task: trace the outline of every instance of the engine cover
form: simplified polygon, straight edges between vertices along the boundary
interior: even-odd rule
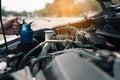
[[[63,54],[55,57],[53,61],[48,65],[47,69],[44,70],[39,72],[36,77],[37,79],[38,80],[42,80],[42,79],[44,75],[44,79],[43,80],[108,80],[112,80],[112,79],[108,74],[104,72],[99,68],[91,62],[85,59],[78,56],[77,54],[71,53],[68,52],[68,53]]]

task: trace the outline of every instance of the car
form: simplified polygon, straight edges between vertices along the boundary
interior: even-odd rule
[[[100,5],[101,5],[102,11],[94,16],[90,17],[78,22],[74,22],[69,24],[65,24],[49,29],[50,28],[41,29],[34,31],[30,28],[31,23],[33,22],[29,23],[25,22],[25,20],[21,20],[24,22],[20,25],[22,26],[20,33],[20,37],[8,42],[7,41],[8,49],[4,46],[6,44],[1,44],[0,47],[0,79],[3,80],[33,80],[31,79],[38,80],[120,80],[120,75],[119,77],[120,69],[119,67],[120,63],[120,26],[120,5],[113,5],[110,0],[97,0]],[[103,2],[107,2],[111,3],[111,6],[107,7]],[[10,53],[15,53],[13,54]]]

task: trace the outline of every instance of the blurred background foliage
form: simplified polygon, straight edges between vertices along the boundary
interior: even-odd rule
[[[95,13],[101,11],[101,7],[100,6],[96,0],[54,0],[53,3],[47,3],[45,8],[43,9],[32,12],[22,11],[24,12],[10,11],[6,11],[4,7],[2,9],[2,15],[5,16],[11,16],[9,15],[16,16],[28,16],[33,17],[31,16],[46,17],[74,17],[79,16],[90,13]]]

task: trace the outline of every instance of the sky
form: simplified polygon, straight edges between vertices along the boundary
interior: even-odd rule
[[[53,3],[53,0],[1,0],[2,2],[2,7],[6,8],[5,9],[5,10],[9,10],[10,11],[11,10],[21,12],[22,11],[26,11],[33,12],[35,10],[39,10],[44,8],[46,3]]]

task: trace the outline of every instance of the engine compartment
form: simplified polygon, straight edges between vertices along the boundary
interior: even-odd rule
[[[47,72],[47,70],[50,70],[48,68],[52,64],[54,69],[54,60],[57,59],[57,57],[72,54],[76,55],[77,57],[81,59],[82,58],[85,59],[83,61],[88,61],[88,63],[93,65],[96,67],[101,71],[106,74],[105,75],[108,75],[111,79],[114,77],[114,67],[116,63],[115,61],[117,59],[118,56],[117,55],[119,55],[119,51],[118,50],[115,50],[116,48],[113,48],[110,46],[107,45],[105,46],[104,44],[94,44],[90,40],[90,39],[85,37],[84,33],[85,34],[84,31],[82,32],[82,30],[81,31],[79,31],[79,34],[76,35],[76,36],[70,34],[69,36],[66,32],[65,34],[53,34],[53,30],[47,29],[48,32],[47,35],[46,34],[44,34],[44,31],[46,31],[46,29],[41,30],[34,32],[35,37],[34,38],[36,39],[33,41],[33,44],[22,44],[19,42],[19,39],[17,39],[14,41],[14,44],[13,43],[11,44],[11,41],[9,45],[9,54],[6,55],[3,55],[5,48],[3,47],[0,51],[2,51],[3,50],[3,52],[1,52],[1,58],[0,59],[1,63],[0,63],[2,66],[5,66],[1,68],[0,72],[1,78],[4,75],[12,73],[24,69],[25,66],[29,66],[32,76],[34,76],[34,77],[38,75],[44,75],[45,76],[45,74],[47,79],[46,80],[50,80],[48,77],[51,77],[49,76],[52,72],[50,73],[49,71]],[[65,60],[66,61],[66,63],[63,63],[67,65],[68,64],[67,61],[70,62],[72,61],[72,58],[71,58],[71,61],[70,60]],[[42,37],[42,36],[38,36],[38,34],[37,33],[43,34],[46,35]],[[81,65],[80,66],[78,66],[76,64],[73,64],[73,65],[76,65],[77,67],[76,69],[78,69],[79,70],[79,67],[81,67],[82,68]],[[44,72],[45,69],[46,72],[44,74],[41,74],[41,71],[43,71],[42,73]],[[49,34],[50,34],[49,39],[47,38],[46,40],[46,36],[48,37]],[[78,73],[72,73],[74,74],[77,75]],[[55,79],[53,78],[53,80],[58,80],[56,78]],[[82,80],[88,80],[86,78]],[[53,35],[51,36],[51,32],[52,32]],[[79,78],[75,80],[79,80]],[[74,31],[74,30],[71,30],[71,31]],[[52,31],[49,33],[49,31]],[[71,67],[72,67],[72,64],[71,64]],[[62,67],[64,69],[65,67]],[[69,71],[73,69],[68,70]],[[87,72],[86,73],[91,74]],[[84,73],[82,72],[81,74]],[[43,39],[43,41],[41,39]],[[73,63],[75,63],[74,61]],[[54,75],[53,77],[55,77]],[[57,76],[57,78],[59,77]],[[66,78],[64,80],[66,80]],[[107,80],[106,78],[105,80]],[[67,32],[67,31],[64,31]],[[10,54],[13,53],[13,54]],[[62,64],[62,63],[59,63]]]

